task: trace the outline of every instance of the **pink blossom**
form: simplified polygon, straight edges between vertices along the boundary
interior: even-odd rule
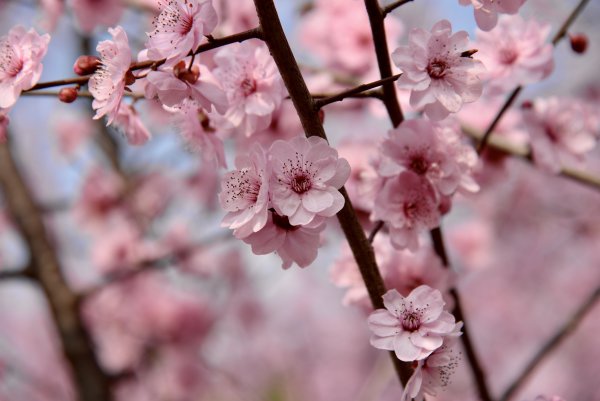
[[[149,39],[146,44],[149,58],[154,60],[166,58],[168,63],[176,62],[186,57],[190,51],[195,50],[201,43],[205,35],[209,35],[215,28],[218,22],[217,14],[210,0],[162,0],[161,12],[153,21],[154,30],[148,34]]]
[[[498,19],[498,13],[516,14],[521,6],[525,3],[525,0],[459,0],[459,3],[466,6],[473,5],[475,19],[479,28],[484,31],[490,31],[496,26]]]
[[[238,238],[243,238],[262,229],[267,222],[269,202],[269,195],[270,165],[267,160],[267,156],[261,145],[255,145],[250,151],[249,155],[241,155],[236,158],[236,170],[227,173],[222,179],[222,190],[219,194],[219,200],[223,209],[228,212],[221,225],[234,230],[234,235]]]
[[[358,1],[322,1],[315,1],[313,7],[302,20],[300,39],[304,45],[323,60],[326,66],[342,72],[354,75],[361,75],[376,71],[377,66],[372,35],[368,17],[363,4]],[[385,21],[387,38],[389,45],[397,43],[404,30],[402,23],[396,18],[389,16]]]
[[[109,274],[128,269],[134,268],[136,264],[140,262],[144,253],[143,248],[141,234],[138,229],[128,222],[119,220],[117,224],[111,225],[109,229],[103,231],[97,237],[93,243],[91,258],[94,265],[104,274]]]
[[[0,108],[9,108],[15,104],[21,92],[31,88],[39,81],[43,67],[41,60],[45,56],[50,38],[49,34],[39,35],[33,28],[28,31],[22,26],[16,26],[11,29],[7,35],[0,37]]]
[[[77,150],[81,148],[87,141],[93,137],[94,133],[94,125],[93,121],[86,117],[85,118],[81,115],[74,114],[70,114],[66,116],[60,116],[60,119],[53,124],[53,130],[56,135],[60,152],[65,156],[73,156]]]
[[[104,168],[97,166],[90,169],[86,176],[82,186],[79,200],[77,201],[76,212],[82,222],[87,223],[99,221],[104,221],[109,213],[118,208],[121,204],[124,188],[124,184],[118,175]]]
[[[113,40],[106,40],[99,43],[96,49],[100,53],[102,66],[92,75],[89,81],[89,89],[94,98],[92,106],[96,111],[94,119],[98,119],[106,115],[107,117],[107,125],[111,124],[117,115],[122,98],[126,85],[126,75],[129,70],[131,62],[131,55],[127,35],[122,27],[118,26],[115,28],[109,28],[108,32],[112,35]]]
[[[435,191],[430,182],[408,169],[396,177],[387,179],[376,199],[371,219],[381,220],[387,223],[389,227],[392,244],[399,249],[407,248],[415,252],[419,244],[418,236],[422,232],[439,226],[440,214]]]
[[[516,86],[537,82],[547,77],[552,71],[554,66],[553,55],[553,46],[546,41],[550,32],[550,24],[540,23],[534,20],[525,21],[519,15],[514,16],[503,16],[495,29],[490,32],[478,31],[475,46],[478,50],[477,56],[485,65],[487,72],[481,75],[483,79],[488,79],[493,88],[497,88],[503,91],[508,91]]]
[[[254,28],[259,24],[255,6],[253,0],[237,0],[234,4],[229,0],[217,0],[216,3],[217,12],[220,18],[219,26],[219,30],[228,35]]]
[[[443,294],[447,292],[451,284],[451,275],[449,270],[443,267],[441,261],[430,247],[420,247],[416,253],[405,250],[397,250],[390,245],[390,240],[387,234],[379,232],[373,243],[375,255],[386,289],[396,289],[402,296],[408,296],[410,292],[424,283],[433,288],[440,290]],[[345,305],[356,304],[369,309],[371,305],[366,288],[359,271],[358,267],[349,247],[345,245],[342,258],[336,261],[331,272],[331,280],[337,286],[348,289],[342,301]]]
[[[354,207],[367,213],[371,212],[377,190],[373,187],[377,186],[376,181],[378,177],[374,164],[379,151],[376,141],[371,139],[350,141],[343,144],[339,147],[339,152],[349,163],[351,167],[351,173],[348,180],[345,184],[346,189]]]
[[[157,96],[162,103],[167,106],[181,106],[184,100],[188,99],[193,100],[205,109],[210,111],[212,105],[221,113],[225,112],[227,104],[227,98],[220,84],[206,66],[196,63],[189,68],[184,60],[182,60],[174,66],[161,66],[158,70],[149,72],[147,76],[147,80],[145,88],[145,95],[148,99]]]
[[[179,128],[179,132],[187,148],[191,151],[200,154],[204,161],[218,167],[226,167],[226,163],[223,143],[206,112],[193,101],[185,101],[176,118],[176,123]]]
[[[398,359],[407,362],[424,359],[442,346],[445,336],[452,335],[457,326],[453,315],[443,310],[444,304],[441,292],[426,285],[422,285],[414,289],[407,297],[403,297],[394,289],[388,291],[382,298],[386,309],[378,309],[371,313],[368,319],[369,327],[373,333],[370,342],[375,348],[394,351]]]
[[[449,114],[458,112],[464,103],[473,102],[479,98],[482,92],[482,83],[478,77],[484,70],[483,64],[479,61],[460,55],[468,49],[468,35],[464,30],[453,34],[450,22],[446,20],[441,20],[433,26],[431,32],[418,28],[412,29],[409,35],[409,45],[397,48],[392,54],[392,58],[396,66],[402,70],[403,74],[397,81],[399,89],[411,89],[410,106],[419,109],[423,108],[426,115],[433,120],[441,120]]]
[[[423,119],[406,120],[396,128],[389,131],[389,139],[382,142],[381,151],[384,156],[378,172],[385,177],[395,176],[404,171],[411,171],[416,174],[427,179],[441,195],[451,195],[459,188],[465,191],[476,192],[479,188],[477,184],[472,177],[472,170],[477,162],[477,157],[473,148],[462,144],[456,129],[448,124],[444,125],[433,123]]]
[[[557,173],[563,165],[581,163],[584,154],[595,147],[599,133],[600,125],[600,120],[592,107],[576,99],[550,97],[542,99],[536,99],[532,109],[524,111],[524,121],[530,135],[532,152],[535,163],[547,171]]]
[[[265,225],[260,231],[253,233],[241,240],[251,245],[253,253],[258,255],[262,255],[276,252],[282,260],[282,268],[287,269],[294,263],[301,267],[305,267],[309,265],[316,259],[320,242],[320,234],[325,228],[325,223],[323,218],[315,218],[311,223],[304,225],[291,225],[287,217],[270,211]]]
[[[238,130],[245,135],[249,136],[258,131],[266,129],[269,125],[273,114],[279,107],[285,95],[285,88],[276,66],[265,44],[256,45],[250,42],[232,44],[222,49],[215,55],[214,60],[217,66],[213,73],[222,84],[227,96],[229,106],[224,116],[225,128]]]
[[[130,145],[138,146],[146,143],[151,138],[151,134],[144,125],[140,118],[138,113],[132,105],[125,104],[121,104],[115,117],[112,125],[119,130],[127,140]]]
[[[408,381],[402,395],[402,401],[423,401],[425,394],[433,396],[437,395],[439,389],[449,385],[451,378],[461,359],[460,354],[457,350],[457,337],[461,334],[462,322],[459,322],[456,326],[454,332],[444,338],[443,345],[423,360],[419,360],[417,365],[411,377]]]
[[[286,142],[281,140],[274,142],[270,149],[273,164],[272,191],[272,202],[275,209],[280,215],[288,216],[291,225],[304,225],[309,223],[317,216],[330,217],[337,213],[344,206],[344,198],[338,190],[345,182],[350,174],[350,166],[346,160],[338,157],[337,151],[329,146],[325,140],[315,136],[308,138],[300,136]]]
[[[41,0],[40,2],[41,8],[42,6],[44,16],[40,23],[43,29],[47,31],[54,31],[58,22],[64,11],[64,2],[60,0]]]
[[[124,11],[123,2],[119,0],[70,0],[70,5],[79,27],[84,33],[91,33],[98,25],[107,26],[112,26],[118,23]]]

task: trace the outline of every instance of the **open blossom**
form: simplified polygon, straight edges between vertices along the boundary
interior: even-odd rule
[[[390,231],[390,238],[394,246],[399,249],[409,248],[412,252],[417,250],[419,243],[418,236],[422,232],[439,226],[440,214],[437,197],[434,188],[428,180],[407,169],[398,176],[387,179],[376,199],[371,219],[381,220],[387,223]]]
[[[226,124],[225,128],[235,129],[248,136],[258,131],[266,129],[271,122],[272,115],[280,106],[285,94],[285,88],[274,61],[270,55],[266,45],[262,44],[258,45],[248,42],[233,44],[222,49],[215,55],[214,60],[217,67],[212,71],[225,90],[229,104],[228,108],[224,116]]]
[[[498,19],[498,13],[516,14],[520,8],[525,2],[527,0],[459,0],[459,3],[466,6],[473,5],[475,19],[478,26],[481,30],[488,31],[492,30],[496,26]]]
[[[450,113],[457,113],[464,103],[473,102],[479,98],[482,92],[482,83],[478,76],[485,70],[482,62],[460,55],[468,49],[468,35],[464,30],[453,34],[450,22],[446,20],[441,20],[433,26],[431,32],[418,28],[412,29],[409,35],[409,45],[401,46],[392,53],[392,58],[396,66],[402,70],[403,74],[396,82],[401,89],[411,89],[410,106],[419,109],[424,109],[425,114],[431,119],[440,120],[444,118]]]
[[[43,67],[41,63],[42,58],[45,56],[50,38],[48,34],[40,35],[33,29],[27,30],[22,26],[16,26],[11,29],[7,35],[0,37],[0,108],[8,108],[14,105],[22,91],[29,89],[38,82],[42,72]]]
[[[112,26],[118,23],[124,11],[123,2],[119,0],[70,0],[69,3],[75,17],[78,25],[81,30],[86,33],[91,33],[98,25],[108,26]]]
[[[532,153],[535,163],[547,171],[557,173],[563,165],[581,163],[584,154],[595,147],[600,130],[600,120],[591,106],[575,99],[550,97],[552,98],[536,99],[531,109],[524,111],[524,119],[525,125],[530,135]]]
[[[146,45],[149,58],[154,60],[166,58],[168,64],[172,61],[177,62],[187,56],[190,51],[194,50],[199,46],[205,35],[209,35],[215,28],[218,22],[217,14],[210,0],[163,0],[160,13],[153,21],[154,30],[148,34],[149,39]]]
[[[470,174],[478,159],[473,148],[462,144],[458,135],[449,125],[436,124],[424,119],[406,120],[395,129],[390,130],[388,139],[381,144],[381,153],[385,156],[379,168],[379,173],[385,177],[391,177],[408,170],[428,180],[441,195],[450,195],[459,189],[475,193],[479,188]]]
[[[203,161],[211,164],[217,167],[226,167],[226,163],[223,143],[205,110],[200,107],[195,101],[185,101],[180,109],[175,120],[178,126],[180,135],[184,142],[187,149],[200,155]]]
[[[189,67],[187,62],[182,60],[174,66],[169,67],[164,65],[155,71],[150,71],[147,76],[147,80],[145,88],[145,97],[150,98],[157,96],[161,103],[167,106],[180,106],[186,100],[192,100],[196,102],[205,109],[210,111],[213,105],[220,113],[225,112],[227,104],[227,98],[220,84],[206,66],[196,63]]]
[[[287,217],[278,214],[269,210],[267,222],[263,228],[257,232],[251,234],[242,240],[251,245],[253,253],[259,255],[263,255],[276,252],[282,260],[282,267],[285,269],[289,268],[294,263],[301,267],[305,267],[309,265],[316,259],[320,242],[320,233],[324,230],[326,225],[324,219],[320,218],[314,219],[310,224],[302,225],[291,225]]]
[[[128,41],[127,34],[120,25],[115,28],[109,28],[108,32],[112,35],[113,40],[104,40],[98,44],[97,49],[101,57],[101,66],[92,76],[89,81],[89,89],[94,98],[92,106],[96,112],[94,119],[98,119],[106,115],[107,117],[107,124],[111,124],[113,120],[117,115],[122,98],[126,85],[126,75],[129,70],[131,62],[131,54]]]
[[[373,333],[370,342],[375,348],[394,351],[398,359],[407,362],[425,359],[443,344],[445,336],[454,335],[457,327],[454,316],[443,310],[445,304],[439,291],[426,285],[422,285],[414,289],[407,297],[403,297],[394,289],[388,291],[382,298],[386,309],[378,309],[371,313],[368,319],[369,328]]]
[[[234,235],[238,238],[243,238],[262,229],[267,223],[269,199],[270,166],[265,152],[261,146],[257,144],[250,151],[249,155],[241,155],[236,158],[236,170],[226,174],[222,181],[222,190],[219,197],[222,208],[228,213],[223,220],[222,225],[234,230]]]
[[[144,125],[140,118],[138,113],[132,105],[125,104],[121,104],[114,119],[113,124],[123,135],[127,140],[130,145],[134,145],[136,146],[145,144],[151,137],[150,133]]]
[[[411,377],[408,381],[401,397],[402,401],[423,401],[425,394],[433,396],[437,395],[439,389],[443,388],[450,384],[451,378],[461,358],[456,346],[458,336],[461,334],[462,322],[459,322],[456,326],[454,332],[445,337],[442,346],[434,351],[431,355],[424,359],[419,361]]]
[[[489,32],[478,31],[475,46],[478,50],[477,56],[485,65],[487,72],[482,75],[482,79],[487,79],[493,87],[505,91],[512,89],[516,86],[537,82],[547,77],[552,71],[554,66],[553,55],[553,46],[546,41],[550,32],[550,25],[532,20],[525,21],[521,16],[503,16],[495,29]]]
[[[291,225],[304,225],[310,223],[316,216],[331,217],[341,210],[344,204],[344,198],[338,190],[343,186],[350,174],[350,166],[346,160],[338,157],[337,151],[329,146],[324,139],[317,137],[307,138],[300,136],[288,141],[277,140],[271,147],[270,152],[272,160],[273,175],[271,183],[272,187],[272,201],[274,209],[281,215],[288,216]]]

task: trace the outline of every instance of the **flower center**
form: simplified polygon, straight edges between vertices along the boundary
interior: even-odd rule
[[[183,36],[187,35],[192,29],[193,27],[193,23],[194,21],[192,15],[188,14],[184,14],[180,20],[178,33]]]
[[[293,177],[291,183],[291,187],[293,191],[299,194],[302,194],[310,190],[312,185],[312,181],[310,176],[304,172],[301,172],[300,174]]]
[[[510,48],[504,48],[500,50],[499,55],[499,59],[502,64],[507,65],[511,65],[515,62],[518,57],[518,54],[514,49]]]
[[[23,68],[24,64],[20,57],[16,53],[11,45],[5,42],[0,42],[0,71],[2,71],[10,77],[14,77],[20,73]]]
[[[410,311],[405,311],[402,316],[402,326],[404,330],[412,332],[417,330],[420,326],[421,323],[420,316],[417,312],[413,311],[409,312]]]
[[[447,61],[435,59],[428,64],[427,68],[427,72],[429,76],[433,79],[440,79],[444,77],[449,66],[446,62]]]
[[[410,162],[409,168],[414,172],[419,175],[425,175],[428,170],[429,166],[429,163],[420,155],[413,157]]]
[[[256,92],[256,82],[254,79],[246,78],[240,83],[241,90],[242,89],[243,96],[247,97],[252,94]]]

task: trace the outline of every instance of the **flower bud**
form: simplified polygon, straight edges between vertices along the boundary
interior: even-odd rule
[[[59,92],[58,97],[61,102],[67,103],[71,103],[75,101],[77,99],[78,95],[78,88],[74,87],[65,87],[67,88],[62,88]]]
[[[532,101],[528,100],[524,100],[521,105],[521,109],[526,110],[532,109],[533,108],[533,104]]]
[[[173,72],[176,77],[181,80],[192,84],[196,83],[199,78],[200,74],[199,68],[197,65],[193,65],[190,69],[186,68],[186,63],[182,60],[173,68]]]
[[[587,48],[588,44],[588,39],[586,35],[584,34],[569,34],[570,43],[572,50],[576,53],[581,54],[585,52]]]
[[[87,55],[82,55],[77,58],[73,67],[74,72],[78,75],[82,76],[92,74],[97,70],[101,63],[99,58],[95,56]]]

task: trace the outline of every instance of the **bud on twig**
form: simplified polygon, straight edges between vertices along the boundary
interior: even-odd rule
[[[101,63],[99,58],[95,56],[87,55],[82,55],[77,58],[73,67],[75,73],[80,76],[92,74],[97,70]]]
[[[78,95],[78,88],[76,87],[65,87],[67,88],[62,88],[59,92],[58,97],[61,102],[67,103],[71,103],[73,102],[77,99]]]
[[[572,50],[576,53],[581,54],[585,52],[587,48],[588,44],[588,39],[586,35],[581,33],[579,34],[569,34],[570,43]]]
[[[181,80],[193,85],[199,79],[200,73],[198,65],[193,65],[189,68],[187,68],[185,63],[182,59],[173,69],[173,72],[176,77]]]

